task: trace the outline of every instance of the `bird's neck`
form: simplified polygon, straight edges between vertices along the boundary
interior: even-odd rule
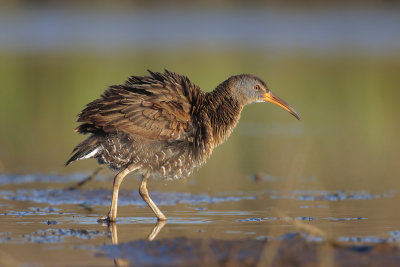
[[[210,120],[213,133],[214,144],[217,145],[221,144],[231,133],[234,128],[237,124],[240,117],[241,112],[243,108],[243,104],[239,103],[232,95],[226,83],[221,83],[215,90],[211,92],[206,94],[207,109],[207,113]]]

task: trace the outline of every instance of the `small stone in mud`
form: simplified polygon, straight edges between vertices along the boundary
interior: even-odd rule
[[[48,224],[46,225],[55,225],[59,223],[57,221],[53,221],[47,220],[47,222],[44,222]]]

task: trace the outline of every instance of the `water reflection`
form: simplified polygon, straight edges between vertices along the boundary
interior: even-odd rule
[[[146,238],[146,240],[151,241],[155,239],[165,225],[166,223],[166,221],[157,221],[157,222],[152,230]],[[108,227],[109,230],[111,234],[113,244],[119,244],[118,239],[117,223],[115,222],[109,222],[107,223],[100,223],[104,226]]]
[[[383,192],[371,194],[364,192],[313,190],[316,180],[305,178],[308,189],[292,189],[278,190],[279,179],[258,183],[245,180],[254,185],[253,191],[230,193],[221,193],[216,196],[209,196],[171,192],[153,193],[164,203],[163,207],[171,216],[166,230],[165,222],[156,223],[151,212],[142,202],[133,205],[130,189],[124,192],[120,202],[128,205],[122,205],[118,225],[114,223],[107,225],[105,230],[95,221],[109,203],[110,190],[65,190],[68,180],[64,177],[52,176],[54,178],[35,176],[40,183],[35,183],[30,176],[25,178],[12,175],[18,183],[12,184],[2,184],[0,192],[0,215],[2,223],[0,242],[13,255],[18,251],[26,252],[22,263],[31,262],[43,263],[45,259],[33,257],[50,252],[62,255],[57,259],[69,261],[69,246],[86,261],[98,265],[108,257],[118,266],[126,266],[129,262],[168,261],[171,255],[178,257],[186,257],[189,263],[191,259],[186,252],[186,245],[190,245],[189,252],[197,258],[199,249],[207,254],[216,245],[224,250],[216,250],[213,255],[224,258],[225,245],[234,245],[231,249],[243,248],[243,242],[247,242],[249,248],[243,256],[258,259],[260,254],[253,255],[252,250],[257,240],[265,242],[284,240],[297,242],[299,236],[306,241],[362,244],[366,242],[398,243],[400,234],[398,228],[399,214],[395,212],[400,196],[395,192],[389,195]],[[103,258],[93,257],[93,250],[104,250]],[[263,183],[273,187],[273,191],[258,189]],[[101,182],[99,186],[109,188],[109,182]],[[104,238],[114,245],[104,246]],[[177,247],[182,248],[181,252],[173,250]],[[79,180],[79,177],[71,176],[72,180]],[[88,206],[78,206],[79,201]],[[273,245],[270,249],[275,253],[275,249]],[[235,239],[231,242],[221,241]]]
[[[114,245],[118,245],[119,243],[118,238],[117,227],[116,222],[108,222],[107,224],[103,224],[103,225],[108,227],[110,234],[111,232],[112,244]],[[115,267],[116,266],[129,266],[130,264],[130,262],[124,259],[120,258],[114,258]]]
[[[109,231],[111,235],[112,243],[113,245],[117,245],[119,244],[118,237],[117,223],[115,222],[109,222],[106,224],[102,224],[103,226],[107,226]],[[165,225],[167,221],[157,221],[157,222],[153,229],[149,234],[146,239],[148,241],[153,241],[157,236]],[[131,262],[125,259],[121,258],[114,258],[115,267],[116,266],[130,266]]]

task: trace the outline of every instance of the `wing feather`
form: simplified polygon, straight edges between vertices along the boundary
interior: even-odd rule
[[[78,122],[82,123],[76,130],[81,133],[93,132],[101,130],[107,133],[113,133],[122,132],[129,135],[134,135],[153,140],[179,140],[187,137],[192,127],[192,117],[196,99],[202,94],[199,88],[190,82],[188,78],[166,70],[164,73],[153,72],[149,71],[150,76],[132,76],[122,85],[112,86],[105,91],[100,98],[88,104],[86,108],[78,115]]]

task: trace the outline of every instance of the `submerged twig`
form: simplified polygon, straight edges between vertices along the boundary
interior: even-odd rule
[[[92,180],[97,176],[99,172],[103,170],[103,168],[101,167],[99,167],[95,169],[96,170],[92,172],[92,174],[87,177],[79,182],[69,187],[68,186],[68,190],[76,190],[78,189],[88,182]]]

